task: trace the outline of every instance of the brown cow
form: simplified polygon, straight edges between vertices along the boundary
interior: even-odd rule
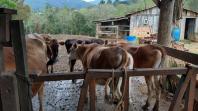
[[[51,35],[45,34],[33,34],[34,36],[35,37],[43,41],[45,41],[45,42],[47,45],[47,53],[48,61],[46,65],[47,67],[47,73],[49,73],[49,72],[49,66],[51,66],[51,70],[50,72],[53,73],[53,65],[58,61],[57,57],[58,57],[59,48],[59,44],[62,44],[62,42],[57,42],[59,41],[55,39],[50,36]]]
[[[125,49],[133,56],[134,60],[134,68],[159,68],[163,62],[165,58],[166,54],[164,49],[160,47],[154,45],[136,46],[132,46],[126,43],[121,43],[117,44],[106,44],[109,46],[114,46],[116,45],[121,47]],[[150,103],[152,98],[152,94],[153,90],[155,91],[156,95],[156,101],[154,106],[153,111],[158,111],[159,109],[159,102],[161,94],[161,86],[163,83],[161,82],[164,82],[164,78],[161,76],[145,76],[146,83],[148,88],[148,97],[146,101],[146,104],[142,107],[144,110],[148,110],[148,106],[149,107],[151,103]],[[130,95],[131,97],[131,92]],[[131,84],[131,81],[130,82]]]
[[[134,60],[134,68],[159,68],[163,62],[166,54],[164,49],[160,47],[152,45],[148,45],[139,47],[135,47],[123,45],[121,46],[125,49],[133,56]],[[148,110],[148,108],[150,105],[150,104],[152,97],[152,93],[154,89],[156,93],[156,101],[154,106],[153,111],[158,111],[159,109],[159,102],[161,94],[161,87],[162,81],[163,81],[161,76],[145,76],[146,83],[148,88],[148,97],[146,101],[146,103],[143,107],[144,110]]]
[[[32,35],[28,35],[28,37],[26,37],[27,54],[28,72],[28,73],[32,73],[36,72],[39,75],[47,74],[46,66],[47,62],[47,47],[45,42],[39,39]],[[15,65],[15,61],[13,49],[9,47],[5,47],[4,50],[4,57],[5,71],[15,71],[16,67]],[[43,101],[43,92],[44,82],[40,82],[36,83],[33,83],[32,86],[32,93],[34,97],[38,92],[38,95],[40,107],[39,111],[43,111],[42,103]]]
[[[131,55],[126,51],[120,47],[105,47],[101,45],[96,44],[82,45],[76,45],[76,44],[71,47],[69,57],[70,60],[79,59],[81,60],[84,68],[84,70],[91,69],[89,68],[96,69],[110,69],[127,68],[132,69],[133,67],[133,59]],[[121,78],[118,80],[118,84],[116,84],[116,89],[114,90],[113,91],[115,95],[114,95],[117,100],[121,100],[120,99],[122,95],[121,90],[122,79]],[[108,95],[110,94],[106,95],[104,96],[106,97],[110,96]],[[108,86],[107,86],[108,88],[110,87]],[[108,85],[107,83],[106,85]]]

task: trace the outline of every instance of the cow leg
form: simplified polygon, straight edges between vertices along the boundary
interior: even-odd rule
[[[47,71],[48,74],[49,72],[48,66],[49,67],[50,66],[46,65]]]
[[[53,70],[53,65],[51,65],[51,73],[55,72]]]
[[[117,86],[115,92],[115,98],[114,102],[116,103],[117,102],[121,99],[122,94],[121,90],[122,84],[122,77],[119,77]]]
[[[38,92],[39,106],[40,104],[39,111],[44,111],[43,108],[43,96],[44,88],[44,84],[42,84]]]
[[[132,77],[129,77],[129,102],[132,103],[132,88],[131,90],[132,86]]]
[[[158,77],[160,76],[154,76],[154,78],[156,89],[156,101],[154,106],[153,111],[159,111],[159,106],[161,94],[161,89],[159,79]]]
[[[146,104],[141,108],[145,111],[147,111],[149,106],[150,106],[150,104],[152,97],[152,76],[145,76],[145,80],[147,85],[148,91],[148,95],[147,93],[148,97],[146,101]]]
[[[76,60],[69,60],[70,70],[70,72],[73,72],[75,63],[76,63]],[[72,79],[72,83],[76,83],[76,80],[74,79]]]
[[[110,98],[110,90],[111,90],[109,85],[112,80],[112,78],[111,78],[109,79],[108,79],[105,85],[105,100],[109,100]]]
[[[69,60],[70,70],[70,72],[73,72],[75,63],[76,63],[76,60]]]

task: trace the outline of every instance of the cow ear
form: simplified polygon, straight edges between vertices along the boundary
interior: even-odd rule
[[[74,46],[75,50],[78,46],[77,43],[75,43]]]

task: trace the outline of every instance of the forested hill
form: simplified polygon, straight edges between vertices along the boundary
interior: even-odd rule
[[[51,4],[47,3],[48,5],[43,8],[44,9],[37,11],[35,11],[31,10],[32,6],[27,5],[27,0],[0,0],[0,7],[4,7],[17,9],[18,13],[14,18],[15,19],[21,19],[25,21],[24,23],[25,25],[26,33],[43,33],[60,34],[83,35],[87,35],[94,36],[95,34],[95,29],[96,29],[94,21],[102,19],[108,19],[110,18],[123,16],[127,14],[128,13],[133,12],[154,6],[153,0],[98,0],[92,1],[88,3],[83,0],[29,0],[33,6],[33,4],[37,4],[35,5],[43,4],[47,4],[45,3],[41,3],[39,2],[50,1]],[[191,9],[195,11],[198,11],[198,0],[183,0],[185,5],[185,8]],[[60,1],[69,1],[77,4],[82,2],[82,4],[93,4],[93,6],[89,7],[89,5],[76,5],[78,9],[72,8],[73,4],[68,2],[66,7],[63,2]],[[62,6],[60,7],[53,7],[55,6]],[[85,8],[80,8],[81,6]],[[88,6],[87,8],[85,7]]]
[[[93,6],[93,4],[89,2],[86,2],[82,0],[25,0],[25,2],[24,3],[28,5],[33,9],[31,10],[41,10],[45,8],[47,6],[45,5],[50,5],[54,7],[61,8],[65,7],[78,9],[85,8],[91,6]]]

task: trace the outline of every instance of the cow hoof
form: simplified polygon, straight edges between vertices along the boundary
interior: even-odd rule
[[[143,106],[142,107],[143,111],[148,111],[148,105],[146,104]]]

